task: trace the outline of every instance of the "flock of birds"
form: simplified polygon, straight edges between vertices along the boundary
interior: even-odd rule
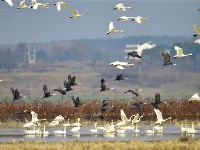
[[[104,133],[120,133],[124,134],[128,130],[132,130],[136,133],[139,133],[140,131],[137,126],[143,116],[140,115],[143,109],[141,102],[136,102],[129,108],[139,110],[139,113],[135,114],[128,118],[123,110],[120,110],[121,120],[115,124],[113,121],[110,123],[105,123],[103,127],[97,127],[97,122],[95,122],[94,127],[96,128],[88,130],[88,132],[96,133],[100,130],[103,130]],[[24,130],[25,134],[41,134],[48,135],[50,132],[46,131],[45,124],[41,123],[47,119],[38,119],[38,114],[33,111],[26,111],[16,113],[19,114],[29,113],[32,115],[32,119],[25,124],[24,124],[23,128],[28,128],[30,129]],[[160,104],[165,103],[160,101],[160,95],[156,93],[155,98],[155,102],[150,103],[154,107],[154,111],[157,117],[157,119],[154,124],[152,130],[146,130],[145,132],[148,134],[153,134],[157,132],[163,133],[163,123],[168,120],[173,118],[163,119],[162,113],[159,109]],[[47,98],[55,95],[54,92],[58,92],[62,94],[62,95],[66,95],[66,92],[73,90],[71,87],[81,83],[75,83],[75,77],[68,76],[68,81],[64,80],[63,85],[65,87],[60,87],[53,89],[53,91],[48,90],[46,83],[43,85],[43,89],[44,95],[41,99]],[[53,134],[66,134],[66,127],[71,127],[70,132],[80,132],[81,127],[80,118],[77,118],[77,122],[72,124],[71,125],[68,118],[68,122],[63,124],[64,128],[63,130],[59,130],[53,131]],[[20,2],[18,9],[29,9],[48,8],[51,3],[39,3],[35,0],[32,0],[32,4],[28,7],[25,3],[25,0]],[[145,18],[140,16],[134,17],[121,16],[116,21],[135,21],[140,24],[146,24],[146,20],[151,18]],[[115,61],[108,65],[115,67],[119,69],[124,69],[128,66],[134,66],[134,64],[126,62]],[[173,59],[177,58],[181,58],[192,55],[192,53],[184,54],[184,50],[180,47],[176,46],[174,47],[176,54]],[[172,63],[170,59],[170,52],[162,52],[161,54],[164,60],[164,65],[163,63],[162,69],[167,65],[177,65]],[[60,115],[56,117],[52,121],[48,123],[48,126],[53,127],[58,125],[67,118]],[[108,100],[103,100],[101,108],[101,112],[110,111],[115,111],[115,106],[109,106]],[[198,131],[194,129],[194,124],[192,123],[191,127],[181,125],[181,132],[190,133],[195,133]],[[112,9],[114,10],[125,11],[133,8],[125,5],[123,3],[119,3]],[[60,1],[55,3],[54,4],[59,12],[62,7],[67,8],[72,3]],[[124,31],[116,29],[112,21],[109,24],[109,29],[106,34],[109,34],[119,32],[124,33]],[[20,94],[18,90],[11,87],[10,89],[13,95],[13,101],[23,98]],[[101,92],[113,89],[108,87],[105,80],[102,77],[101,81],[100,92]],[[87,13],[81,14],[74,8],[72,8],[73,15],[69,18],[76,18],[88,15]],[[140,59],[142,58],[141,54],[140,54],[135,51],[127,53],[127,60],[131,56]],[[72,96],[73,103],[75,108],[82,106],[79,97],[75,98]],[[138,97],[139,93],[142,89],[127,90],[123,93],[131,93]],[[200,36],[200,29],[195,23],[194,25],[195,34],[192,36]],[[102,119],[103,117],[102,113],[97,113],[92,116],[93,120],[98,118]],[[197,93],[191,97],[189,101],[198,100],[200,101],[200,98]],[[118,74],[115,80],[118,81],[125,80],[128,78],[123,78],[122,74]],[[11,6],[14,5],[12,0],[3,0]],[[5,12],[5,10],[0,10],[0,12]],[[43,125],[43,130],[40,129]],[[38,129],[35,128],[38,127]]]

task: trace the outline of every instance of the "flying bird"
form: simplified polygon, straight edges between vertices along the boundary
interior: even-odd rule
[[[79,17],[89,15],[87,13],[83,14],[79,14],[78,10],[77,10],[74,8],[72,8],[72,11],[73,15],[69,18],[78,18]]]
[[[35,0],[32,0],[32,5],[29,7],[33,9],[38,9],[38,7],[45,8],[49,8],[47,7],[51,4],[49,3],[39,3]]]
[[[150,19],[152,18],[147,17],[149,18],[140,17],[142,16],[136,16],[138,17],[133,17],[131,21],[135,21],[139,24],[146,24],[146,22],[145,21]]]
[[[55,89],[52,91],[56,91],[62,94],[62,95],[66,95],[66,88],[62,89],[64,88],[59,87]]]
[[[4,10],[0,10],[0,13],[4,13],[6,11]]]
[[[109,27],[109,32],[108,30],[107,34],[118,32],[124,33],[124,31],[122,30],[118,30],[114,27],[113,22],[110,22]]]
[[[189,100],[189,102],[196,101],[200,101],[200,98],[198,94],[199,93],[195,93]]]
[[[174,50],[175,49],[177,53],[173,58],[173,59],[178,58],[180,58],[192,55],[192,53],[186,54],[183,53],[183,49],[177,46],[174,46]]]
[[[154,108],[155,109],[159,109],[159,105],[164,103],[168,103],[166,102],[162,102],[160,99],[160,93],[156,93],[155,96],[155,101],[150,103]]]
[[[56,95],[54,94],[52,95],[50,91],[48,89],[46,83],[45,85],[44,83],[43,88],[44,95],[42,99],[45,98],[46,98]]]
[[[159,123],[157,124],[161,124],[166,121],[173,118],[170,117],[166,119],[163,119],[162,113],[159,109],[155,109],[154,107],[154,113],[155,111],[157,118],[157,122],[156,120],[155,124]]]
[[[141,58],[141,54],[135,51],[130,51],[132,52],[128,52],[127,54],[127,58],[128,60],[130,55],[131,56],[135,58],[136,57],[137,58]]]
[[[115,88],[108,88],[106,84],[106,82],[102,77],[101,84],[100,88],[101,88],[99,92],[100,92],[111,90]]]
[[[19,89],[14,89],[12,86],[10,89],[13,95],[13,101],[18,100],[24,97],[20,96],[20,94],[18,90]]]
[[[73,86],[81,84],[82,83],[75,83],[76,76],[71,77],[71,73],[69,76],[68,74],[68,84],[69,82],[70,86]]]
[[[74,96],[71,96],[72,100],[74,104],[74,107],[79,108],[77,107],[81,106],[81,102],[78,96],[75,100]]]
[[[110,63],[109,66],[113,66],[119,69],[126,69],[122,66],[134,66],[134,64],[130,64],[127,62],[122,62],[117,61]]]
[[[16,8],[22,10],[20,9],[24,9],[31,8],[25,4],[25,0],[23,0],[22,2],[21,0],[19,7]]]
[[[115,80],[113,81],[119,81],[128,79],[129,78],[124,78],[123,79],[122,74],[118,74],[120,75],[117,75]]]
[[[102,102],[101,111],[105,112],[106,111],[111,111],[111,112],[115,111],[116,107],[115,109],[115,106],[111,106],[107,105],[109,104],[107,100],[103,100]]]
[[[138,110],[140,113],[140,115],[143,111],[143,103],[141,102],[136,102],[134,103],[130,106],[130,110]]]
[[[71,87],[70,83],[65,80],[64,80],[63,84],[64,84],[65,91],[69,91],[73,90]]]
[[[61,1],[54,3],[54,4],[59,12],[61,10],[61,6],[66,8],[67,9],[69,4],[73,4],[70,2],[65,2]]]
[[[132,20],[134,18],[132,17],[122,16],[118,18],[117,21],[125,21]]]
[[[195,37],[200,35],[200,28],[195,24],[194,23],[193,27],[195,31],[195,34],[193,36]]]
[[[13,6],[13,1],[11,0],[3,0],[1,1],[5,1],[8,5]]]
[[[166,53],[162,52],[161,54],[164,60],[164,63],[162,68],[160,69],[162,69],[167,65],[177,65],[172,63],[171,63],[170,59],[170,55],[169,52],[164,52]]]
[[[123,93],[128,93],[129,92],[133,94],[137,97],[139,97],[139,94],[137,89],[133,90],[129,90]]]
[[[123,4],[125,3],[120,3],[116,5],[113,9],[113,10],[126,11],[128,9],[132,9],[132,7],[128,7]]]

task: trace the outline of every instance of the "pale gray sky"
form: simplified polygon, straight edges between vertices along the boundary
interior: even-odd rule
[[[59,13],[53,5],[56,1],[37,0],[37,2],[48,2],[52,4],[46,9],[40,8],[37,10],[26,9],[28,10],[15,10],[19,5],[20,0],[14,0],[14,6],[12,7],[0,0],[0,8],[7,11],[4,13],[0,13],[0,44],[15,44],[21,42],[27,42],[29,43],[36,42],[40,43],[63,40],[89,38],[89,39],[104,38],[119,38],[127,36],[142,35],[158,35],[181,36],[185,36],[190,37],[194,34],[193,25],[195,22],[200,27],[200,11],[196,11],[200,6],[200,1],[194,0],[178,0],[174,1],[172,0],[168,1],[162,0],[133,0],[119,1],[111,0],[107,1],[93,0],[88,1],[86,0],[71,0],[72,3],[67,10],[63,8]],[[129,16],[137,16],[150,17],[152,20],[147,20],[147,25],[140,25],[135,22],[127,21],[129,22],[117,22],[116,19],[122,15]],[[110,21],[114,21],[114,26],[118,29],[124,30],[125,33],[118,33],[107,35],[108,27]],[[125,11],[126,12],[113,10],[114,6],[122,1],[127,6],[133,7],[133,9]],[[74,7],[81,13],[87,13],[90,15],[75,19],[68,18],[72,15],[72,8]],[[31,5],[31,0],[26,0],[27,5]]]

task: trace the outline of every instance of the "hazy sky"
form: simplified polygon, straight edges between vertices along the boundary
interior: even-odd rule
[[[6,2],[0,1],[0,9],[6,10],[6,13],[0,13],[0,44],[15,44],[21,42],[26,42],[30,43],[35,42],[39,42],[39,43],[63,40],[89,38],[89,39],[98,38],[118,38],[127,36],[142,35],[158,35],[181,36],[186,36],[191,37],[194,33],[193,24],[195,23],[200,27],[200,11],[196,11],[200,6],[200,1],[194,0],[175,0],[177,1],[169,0],[131,0],[121,1],[109,0],[110,1],[102,0],[83,0],[69,1],[72,2],[68,9],[62,8],[59,13],[54,5],[53,5],[56,1],[37,0],[37,2],[49,2],[51,5],[47,9],[41,8],[34,10],[31,9],[21,10],[16,9],[19,5],[20,0],[14,0],[14,7],[9,6]],[[140,25],[135,22],[127,21],[129,22],[117,22],[116,19],[122,15],[129,16],[137,16],[150,17],[152,20],[147,20],[147,25]],[[125,33],[118,33],[107,35],[108,27],[110,21],[114,21],[114,26],[118,29],[124,30]],[[113,10],[114,6],[122,1],[126,6],[131,6],[133,9],[124,12],[122,11]],[[74,19],[69,18],[72,14],[72,8],[74,7],[81,13],[87,13],[90,15]],[[31,0],[26,0],[27,5],[31,5]]]

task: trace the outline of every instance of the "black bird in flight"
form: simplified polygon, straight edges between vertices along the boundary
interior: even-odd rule
[[[171,63],[170,59],[170,55],[169,52],[164,52],[166,53],[162,52],[161,54],[164,60],[164,63],[162,68],[160,69],[162,69],[167,65],[177,65],[172,63]]]
[[[101,84],[100,88],[101,88],[99,92],[106,91],[114,89],[115,88],[108,88],[106,84],[106,82],[102,77]]]
[[[102,102],[101,111],[105,112],[106,111],[111,111],[111,112],[115,111],[116,107],[115,109],[115,106],[110,106],[108,105],[108,101],[107,100],[103,100]]]
[[[133,90],[129,90],[123,93],[127,93],[130,92],[136,96],[137,97],[139,97],[139,95],[138,91],[141,91],[141,89],[137,89]]]
[[[74,104],[74,107],[79,108],[77,107],[81,106],[81,102],[78,96],[75,100],[74,96],[71,96],[72,100]]]
[[[13,95],[13,101],[18,100],[24,97],[20,96],[20,94],[18,90],[19,89],[14,89],[12,86],[10,89]]]
[[[119,81],[129,79],[127,78],[122,77],[122,74],[118,74],[120,75],[117,75],[115,80],[113,81]]]
[[[136,51],[131,51],[133,52],[128,52],[127,55],[127,59],[129,59],[129,55],[130,56],[138,58],[142,58],[141,57]]]
[[[52,95],[50,91],[48,89],[46,84],[44,84],[43,87],[44,95],[42,99],[45,98],[46,98],[56,95],[54,94]]]

